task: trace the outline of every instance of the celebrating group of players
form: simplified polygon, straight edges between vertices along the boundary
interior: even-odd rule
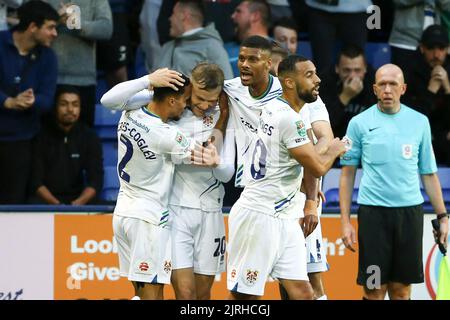
[[[264,294],[265,281],[270,277],[279,281],[283,299],[326,299],[320,276],[328,268],[324,252],[319,218],[320,210],[319,179],[346,150],[345,142],[333,137],[326,108],[319,96],[320,81],[313,62],[292,54],[278,65],[277,76],[271,75],[271,41],[255,35],[242,43],[238,59],[239,77],[225,81],[222,70],[215,64],[201,63],[194,67],[189,78],[172,70],[160,69],[142,78],[119,84],[105,94],[101,101],[105,107],[123,111],[118,128],[118,141],[120,189],[113,219],[114,236],[117,241],[121,274],[134,284],[136,299],[163,299],[163,285],[172,283],[177,299],[209,299],[215,275],[226,270],[228,287],[231,299],[256,299]],[[235,173],[235,185],[245,188],[229,214],[229,238],[226,240],[222,208],[224,193],[223,182],[228,182]]]

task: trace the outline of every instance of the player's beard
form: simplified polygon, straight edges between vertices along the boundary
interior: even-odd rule
[[[307,91],[302,89],[300,85],[297,82],[296,84],[296,88],[298,93],[298,97],[306,103],[311,103],[316,101],[317,100],[317,96],[314,96],[311,90],[310,92]]]

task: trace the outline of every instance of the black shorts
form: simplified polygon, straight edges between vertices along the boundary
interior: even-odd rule
[[[380,285],[390,282],[397,282],[405,284],[420,283],[424,282],[422,253],[423,239],[423,221],[424,217],[422,205],[409,207],[391,208],[361,205],[358,211],[358,226],[359,260],[357,284],[368,287],[368,280],[374,285],[374,272],[379,266],[380,274]]]
[[[114,71],[128,64],[130,51],[130,39],[127,21],[127,16],[124,14],[113,14],[113,33],[111,39],[104,41],[97,41],[97,68],[106,71]]]

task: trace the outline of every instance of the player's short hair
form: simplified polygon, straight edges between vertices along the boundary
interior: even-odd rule
[[[188,8],[190,11],[192,16],[196,17],[198,21],[202,24],[203,24],[204,19],[205,15],[205,5],[203,1],[204,0],[178,0],[177,2],[185,8]]]
[[[199,84],[201,89],[208,90],[213,90],[219,88],[223,88],[224,84],[224,74],[221,68],[216,64],[204,62],[200,62],[202,63],[197,64],[192,71],[191,76],[192,80]]]
[[[268,28],[270,28],[271,22],[271,10],[269,5],[266,0],[245,0],[249,5],[249,11],[253,13],[258,11],[261,15],[263,25],[267,27]]]
[[[186,75],[182,74],[181,77],[185,80],[184,84],[180,86],[176,84],[175,85],[178,89],[178,91],[175,90],[169,87],[156,87],[154,88],[153,101],[157,102],[161,102],[165,99],[170,96],[174,96],[178,97],[184,94],[186,89],[190,84],[190,80]]]
[[[58,22],[60,18],[58,12],[49,4],[45,2],[38,0],[33,0],[25,3],[17,9],[17,13],[19,21],[18,25],[14,27],[14,30],[20,31],[22,32],[28,29],[29,25],[34,22],[39,28],[44,24],[46,20]]]
[[[284,59],[288,57],[289,55],[289,51],[284,47],[280,45],[277,41],[273,40],[272,42],[271,51],[272,55],[278,54],[279,55]]]
[[[81,93],[79,89],[73,86],[69,85],[59,85],[55,93],[55,102],[56,104],[61,95],[66,94],[73,94],[77,95],[81,102]]]
[[[342,56],[344,56],[353,59],[357,57],[362,56],[364,60],[364,63],[367,64],[367,63],[364,50],[360,47],[356,45],[345,45],[341,50],[338,56],[338,64]]]
[[[261,36],[251,36],[247,38],[241,43],[241,47],[255,48],[258,49],[265,50],[271,53],[272,47],[271,41]]]
[[[283,17],[279,19],[273,24],[272,33],[273,34],[274,29],[277,27],[282,27],[293,30],[297,32],[298,31],[298,27],[296,22],[290,17]]]
[[[306,57],[298,55],[291,55],[281,61],[278,67],[278,75],[279,77],[283,77],[287,75],[296,71],[296,64],[300,62],[310,61]]]

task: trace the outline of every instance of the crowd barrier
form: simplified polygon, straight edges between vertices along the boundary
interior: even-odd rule
[[[38,299],[60,300],[65,299],[130,299],[133,295],[132,286],[127,280],[119,277],[117,246],[113,239],[111,207],[80,207],[76,209],[70,206],[56,207],[42,206],[32,206],[33,210],[38,212],[31,212],[29,207],[0,207],[0,300],[17,299],[31,300]],[[330,268],[323,276],[326,291],[330,299],[361,299],[362,291],[356,284],[357,263],[358,255],[346,250],[340,238],[340,222],[338,213],[322,215],[324,243]],[[413,299],[434,299],[435,295],[439,263],[442,256],[437,249],[433,241],[430,221],[435,216],[427,213],[424,217],[423,258],[426,283],[413,286]],[[212,294],[212,299],[225,299],[228,294],[226,287],[226,273],[216,276]],[[279,299],[278,283],[269,279],[266,286],[266,293],[263,299]],[[174,294],[171,286],[166,286],[165,295],[166,299],[174,299]],[[352,217],[352,222],[356,228],[356,219]],[[225,223],[229,217],[225,214]]]

